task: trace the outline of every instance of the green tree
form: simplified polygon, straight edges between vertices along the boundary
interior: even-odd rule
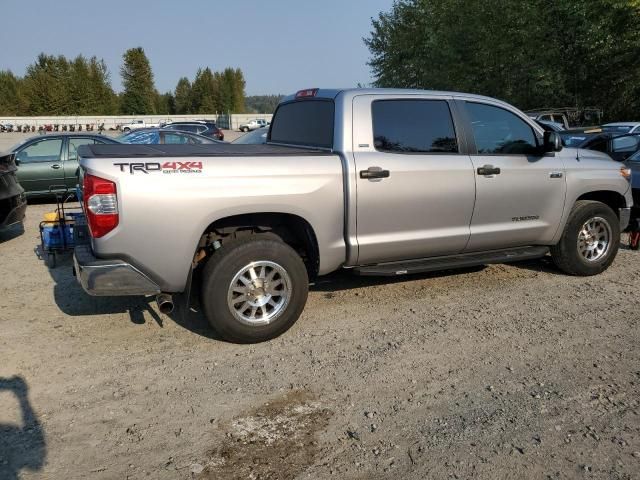
[[[187,114],[191,113],[192,109],[192,99],[191,84],[186,76],[179,79],[174,92],[175,113],[180,114]]]
[[[264,113],[269,114],[273,113],[283,97],[282,95],[264,95],[260,96],[248,96],[245,98],[246,112],[251,113]]]
[[[121,103],[121,110],[123,114],[136,115],[152,114],[155,113],[155,91],[152,69],[144,51],[141,47],[128,49],[123,56],[124,63],[121,69],[121,73],[124,90]]]
[[[489,2],[458,0],[397,0],[389,12],[383,12],[372,23],[372,32],[365,42],[371,53],[370,64],[378,86],[456,90],[484,94],[505,99],[524,109],[552,106],[597,106],[603,108],[610,118],[633,118],[640,107],[637,79],[640,71],[640,13],[637,0],[533,0],[526,2],[515,0],[496,0]]]
[[[199,113],[210,114],[215,113],[221,110],[221,93],[219,83],[219,79],[213,73],[209,67],[198,70],[192,86],[192,113]]]
[[[0,71],[0,115],[9,116],[14,116],[23,115],[25,112],[25,107],[21,92],[20,79],[14,75],[11,71]]]

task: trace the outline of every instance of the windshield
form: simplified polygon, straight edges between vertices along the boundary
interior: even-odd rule
[[[264,144],[267,140],[268,128],[264,127],[251,132],[244,135],[236,139],[231,143],[238,144]]]
[[[602,131],[606,132],[623,133],[629,133],[632,129],[634,127],[627,125],[610,125],[608,126],[606,125],[602,127]]]
[[[576,148],[586,140],[592,136],[592,135],[581,133],[560,133],[561,138],[563,146],[571,148]]]
[[[277,143],[325,148],[332,148],[333,144],[334,114],[334,104],[333,100],[317,99],[311,100],[299,100],[281,104],[277,109],[271,126],[270,141]]]

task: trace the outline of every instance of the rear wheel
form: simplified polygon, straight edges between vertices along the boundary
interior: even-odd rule
[[[598,274],[607,269],[615,259],[619,247],[620,239],[619,220],[611,208],[599,201],[577,201],[571,212],[561,239],[559,243],[551,248],[551,252],[554,263],[563,271],[571,275],[587,276]]]
[[[304,263],[298,253],[289,246],[271,235],[267,236],[256,235],[241,239],[228,241],[220,247],[208,261],[203,272],[203,278],[201,298],[203,310],[212,327],[226,340],[242,343],[253,343],[268,340],[282,334],[293,325],[303,311],[308,292],[308,276]]]

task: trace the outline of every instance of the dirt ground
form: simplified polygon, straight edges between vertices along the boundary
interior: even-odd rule
[[[0,479],[94,479],[385,479],[466,478],[497,479],[640,479],[640,333],[637,293],[640,288],[640,255],[624,248],[610,270],[594,278],[565,277],[545,260],[388,280],[335,275],[314,284],[303,316],[289,332],[272,342],[249,346],[225,343],[217,339],[194,304],[186,317],[161,315],[150,298],[89,298],[75,282],[69,257],[50,271],[38,256],[37,222],[52,205],[30,205],[24,233],[19,228],[0,237]]]

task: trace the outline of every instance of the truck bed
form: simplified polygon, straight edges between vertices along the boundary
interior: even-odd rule
[[[127,144],[105,144],[83,145],[78,150],[80,156],[86,158],[127,158],[150,157],[193,157],[248,156],[312,156],[333,155],[330,151],[318,149],[268,144],[259,144],[255,145],[245,144],[215,143],[217,144],[167,144],[149,145]]]

